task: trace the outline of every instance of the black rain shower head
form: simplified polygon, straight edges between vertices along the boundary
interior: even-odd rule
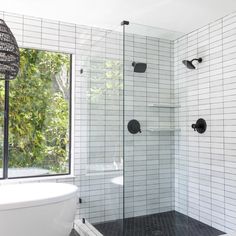
[[[140,73],[144,73],[146,71],[147,65],[146,63],[139,63],[133,62],[132,65],[134,68],[134,72]]]
[[[197,58],[199,59],[196,58],[190,61],[188,60],[184,60],[182,61],[185,66],[189,69],[195,69],[197,68],[193,65],[193,61],[198,61],[198,63],[201,63],[202,62],[202,58]]]

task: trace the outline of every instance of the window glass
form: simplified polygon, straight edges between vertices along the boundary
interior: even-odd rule
[[[9,161],[8,178],[17,177],[40,176],[49,175],[68,174],[70,167],[70,73],[70,55],[68,54],[51,52],[32,49],[20,49],[20,71],[17,78],[10,82],[9,121]],[[0,129],[0,143],[2,137]],[[0,103],[0,110],[2,106]]]

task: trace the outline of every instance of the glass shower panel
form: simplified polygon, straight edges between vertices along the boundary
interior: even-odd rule
[[[80,165],[81,172],[80,176],[81,180],[81,186],[80,195],[82,199],[82,203],[80,207],[81,216],[94,225],[105,222],[123,218],[123,135],[122,131],[123,123],[123,100],[122,96],[123,92],[123,59],[123,44],[121,32],[94,28],[84,32],[81,36],[85,41],[82,47],[86,55],[81,63],[81,77],[82,87],[86,89],[83,104],[84,122],[84,137],[86,153],[83,154]]]
[[[187,214],[187,200],[183,202],[184,196],[179,197],[179,188],[183,194],[187,189],[184,178],[187,178],[188,167],[182,164],[182,160],[178,160],[178,149],[175,150],[175,146],[179,142],[178,111],[179,107],[178,100],[178,91],[175,91],[173,76],[174,76],[174,40],[181,36],[181,33],[156,28],[137,24],[130,23],[129,25],[125,25],[124,46],[124,97],[124,111],[125,118],[124,129],[124,217],[128,218],[132,217],[134,223],[138,220],[145,221],[147,225],[134,230],[139,230],[144,233],[160,233],[164,235],[168,235],[166,227],[167,226],[172,230],[181,230],[183,221],[187,221],[187,218],[178,213]],[[137,125],[133,120],[139,121],[141,132],[137,128],[137,133],[127,130],[128,123],[134,130]],[[160,223],[163,219],[166,225]]]

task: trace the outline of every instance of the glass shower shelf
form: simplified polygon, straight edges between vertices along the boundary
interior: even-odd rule
[[[149,103],[148,106],[150,107],[165,108],[179,108],[180,106],[175,104],[161,103]]]
[[[151,127],[146,129],[151,132],[171,132],[172,131],[179,132],[182,130],[179,128],[165,127]]]

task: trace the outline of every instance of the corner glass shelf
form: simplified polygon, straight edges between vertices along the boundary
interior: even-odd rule
[[[178,108],[181,106],[177,104],[162,103],[149,103],[148,106],[149,107],[165,108]]]
[[[150,127],[146,129],[150,132],[174,132],[172,131],[176,132],[180,132],[181,130],[180,128],[168,127]]]

